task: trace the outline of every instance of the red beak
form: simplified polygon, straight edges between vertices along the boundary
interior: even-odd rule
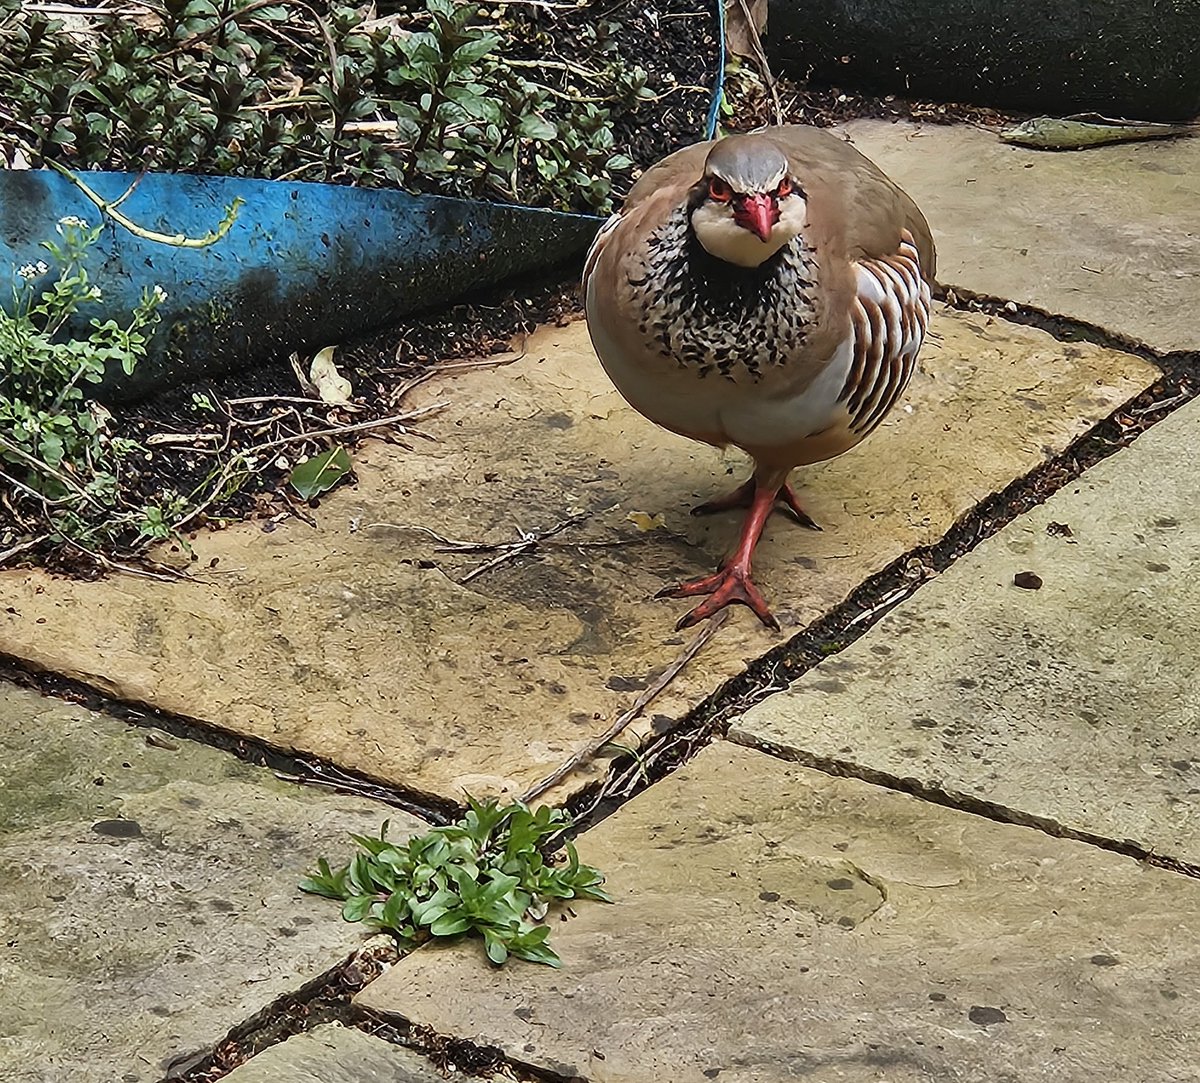
[[[740,226],[751,231],[765,243],[769,241],[774,224],[780,220],[780,213],[776,199],[768,192],[748,196],[736,204],[734,212],[735,222]]]

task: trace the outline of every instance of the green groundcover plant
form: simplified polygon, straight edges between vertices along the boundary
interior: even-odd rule
[[[611,39],[617,24],[605,17],[582,30],[591,66],[562,61],[535,62],[507,56],[508,16],[451,0],[424,0],[378,15],[375,6],[300,0],[165,0],[128,14],[102,14],[89,30],[20,0],[0,0],[0,154],[24,154],[36,165],[48,159],[76,169],[156,169],[375,185],[398,185],[468,197],[490,197],[566,209],[608,211],[614,174],[628,171],[633,162],[615,151],[610,115],[652,97],[643,68],[622,62]]]
[[[159,505],[127,507],[121,495],[121,473],[138,446],[135,442],[110,435],[108,411],[88,398],[88,387],[99,382],[111,366],[130,374],[145,354],[147,338],[158,321],[157,309],[166,296],[159,286],[147,290],[127,320],[91,318],[89,333],[80,338],[67,333],[66,325],[82,309],[101,300],[101,289],[91,278],[85,264],[88,250],[96,243],[102,227],[68,215],[56,225],[57,238],[41,243],[46,257],[13,269],[11,303],[0,309],[0,481],[8,484],[23,507],[38,516],[40,526],[55,536],[83,543],[129,531],[164,537],[162,524],[172,510]]]
[[[343,902],[342,915],[346,921],[362,921],[392,934],[407,948],[434,938],[481,937],[489,961],[501,966],[510,956],[558,967],[562,962],[548,942],[551,927],[543,922],[553,904],[573,898],[612,901],[602,887],[603,877],[596,869],[580,863],[575,847],[568,842],[559,860],[546,856],[545,847],[571,825],[565,812],[544,805],[533,811],[520,801],[509,805],[471,800],[464,819],[401,843],[389,842],[386,821],[378,838],[352,835],[360,849],[346,866],[333,870],[323,857],[316,872],[300,884],[302,890]]]

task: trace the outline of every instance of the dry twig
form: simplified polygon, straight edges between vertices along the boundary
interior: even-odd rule
[[[724,609],[712,618],[656,680],[641,693],[630,707],[617,718],[610,727],[571,757],[560,767],[530,788],[520,799],[528,804],[556,785],[584,763],[589,761],[607,744],[620,734],[670,683],[686,665],[720,629],[729,617],[729,609]]]
[[[34,548],[49,538],[50,535],[44,533],[34,538],[11,547],[6,550],[0,552],[0,567],[9,560],[23,552]]]
[[[499,555],[479,566],[458,581],[463,585],[499,565],[531,549],[545,539],[553,536],[582,521],[587,517],[586,513],[580,512],[563,520],[547,530],[535,533],[522,532],[520,541],[507,544]]]
[[[755,56],[756,63],[759,68],[766,88],[771,99],[775,125],[784,124],[784,114],[779,97],[776,82],[772,74],[758,31],[746,0],[737,0],[746,22],[747,29]]]

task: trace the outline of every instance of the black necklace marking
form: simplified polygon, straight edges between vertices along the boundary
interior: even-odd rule
[[[690,209],[684,204],[648,238],[644,277],[629,280],[641,311],[639,330],[667,358],[703,377],[716,373],[732,381],[760,379],[766,370],[786,363],[801,347],[814,317],[815,255],[798,237],[756,268],[744,268],[713,257],[698,240],[689,222]]]

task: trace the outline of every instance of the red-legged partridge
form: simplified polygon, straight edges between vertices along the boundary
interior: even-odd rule
[[[737,550],[712,575],[665,589],[660,597],[710,596],[679,620],[678,628],[690,626],[732,603],[747,604],[766,626],[780,627],[751,579],[752,553],[778,500],[803,524],[819,530],[801,507],[787,480],[792,468],[835,457],[858,444],[876,428],[900,398],[913,372],[929,319],[935,252],[928,225],[915,203],[871,162],[834,134],[806,126],[784,126],[685,147],[646,171],[630,192],[621,211],[601,228],[586,260],[583,282],[589,331],[601,363],[623,397],[646,418],[675,433],[719,447],[738,446],[755,460],[754,476],[729,495],[696,508],[694,514],[748,506]]]

